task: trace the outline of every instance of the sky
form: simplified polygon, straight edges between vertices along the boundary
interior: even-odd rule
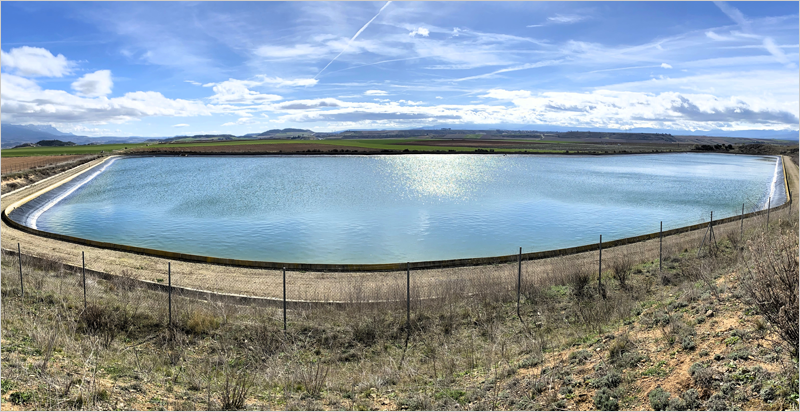
[[[173,2],[1,2],[0,108],[3,124],[49,124],[64,132],[93,136],[165,136],[219,133],[239,135],[289,127],[325,131],[411,128],[444,125],[462,128],[478,125],[498,128],[541,125],[603,129],[656,128],[676,131],[797,130],[800,89],[798,2]]]

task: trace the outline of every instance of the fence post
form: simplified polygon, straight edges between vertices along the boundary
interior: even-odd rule
[[[411,263],[407,262],[407,330],[410,331],[410,264]]]
[[[284,331],[288,330],[287,329],[286,308],[286,269],[287,268],[283,267],[283,315]]]
[[[518,263],[518,271],[517,294],[517,313],[518,317],[522,317],[520,315],[520,306],[521,284],[521,261],[522,247],[519,248]]]
[[[24,286],[22,269],[21,260],[21,250],[19,242],[18,244],[18,252],[19,272],[20,278],[21,294],[21,298],[24,298]]]
[[[771,197],[769,197],[768,200],[767,217],[766,225],[768,229],[769,221],[770,212],[771,204]]]
[[[87,307],[86,288],[86,284],[85,267],[85,253],[86,252],[82,251],[82,269],[83,287],[84,303],[84,307],[85,311]]]
[[[663,230],[663,221],[660,222],[659,243],[659,271],[662,271],[662,258]]]
[[[603,291],[601,277],[602,279],[602,235],[600,235],[599,250],[599,261],[598,282],[598,291],[603,295],[605,295],[601,292]]]
[[[172,297],[171,276],[171,262],[168,262],[168,297],[169,311],[168,309],[169,317],[169,325],[171,328],[172,324]]]
[[[744,208],[745,206],[743,202],[742,207],[742,209],[740,221],[740,243],[743,242],[743,224]]]

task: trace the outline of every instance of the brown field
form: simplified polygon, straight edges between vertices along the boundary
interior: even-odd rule
[[[6,157],[2,158],[2,174],[31,169],[35,167],[48,166],[70,161],[88,156],[86,155],[66,155],[62,156],[42,156],[20,157]]]

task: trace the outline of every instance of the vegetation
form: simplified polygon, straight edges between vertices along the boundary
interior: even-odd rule
[[[658,272],[658,262],[636,260],[606,270],[626,274],[624,288],[618,276],[603,276],[606,298],[597,290],[596,272],[568,266],[556,267],[525,286],[519,318],[514,295],[492,289],[490,293],[415,303],[408,328],[404,305],[375,307],[321,307],[291,310],[285,333],[281,309],[232,305],[173,296],[173,326],[167,327],[166,295],[141,288],[131,279],[90,280],[90,304],[84,309],[80,275],[64,271],[58,263],[36,265],[24,259],[25,297],[20,299],[18,277],[2,276],[2,401],[29,409],[355,409],[472,409],[606,409],[797,409],[798,381],[796,334],[784,333],[797,297],[782,289],[797,290],[798,222],[775,212],[768,231],[748,230],[743,244],[734,245],[723,232],[716,253],[697,256],[697,243],[668,248],[663,273]],[[3,255],[2,274],[16,273],[17,258]],[[759,295],[769,292],[783,303],[762,306]]]

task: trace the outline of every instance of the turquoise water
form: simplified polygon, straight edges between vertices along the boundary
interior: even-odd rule
[[[744,202],[748,211],[764,208],[767,197],[773,196],[773,205],[782,203],[784,189],[781,175],[776,179],[777,158],[712,154],[661,154],[630,156],[431,155],[344,156],[160,157],[118,158],[90,179],[73,182],[27,211],[26,224],[42,230],[101,241],[201,255],[265,261],[316,263],[378,263],[448,259],[515,254],[520,246],[526,252],[595,243],[602,233],[604,241],[658,231],[662,219],[666,229],[707,221],[712,210],[716,219],[739,214]]]

